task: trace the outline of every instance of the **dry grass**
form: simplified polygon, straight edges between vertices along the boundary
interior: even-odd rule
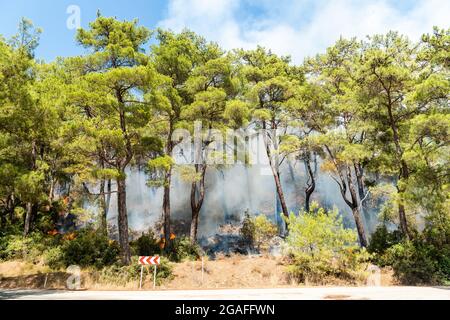
[[[170,282],[162,286],[165,289],[200,289],[237,288],[273,287],[286,286],[290,284],[285,275],[283,266],[278,258],[254,257],[234,255],[230,257],[218,256],[215,261],[204,260],[204,267],[203,280],[202,277],[202,261],[178,263],[174,268],[175,278]]]
[[[7,288],[11,289],[20,288],[26,288],[35,289],[39,288],[60,289],[65,287],[65,282],[67,278],[67,274],[62,272],[53,272],[46,266],[19,261],[9,261],[0,263],[0,288]]]
[[[17,261],[8,261],[0,263],[0,278],[5,277],[11,277],[28,275],[32,275],[34,274],[50,272],[50,269],[46,266],[38,264],[34,264],[29,262]]]
[[[233,255],[229,257],[221,255],[214,260],[204,259],[204,271],[202,280],[202,261],[189,261],[173,264],[173,272],[175,276],[173,280],[164,282],[158,289],[174,289],[178,290],[199,289],[251,288],[298,287],[299,285],[306,286],[314,286],[310,283],[299,284],[286,276],[285,268],[280,257]],[[43,289],[45,284],[46,289],[65,289],[68,276],[65,272],[51,272],[47,267],[18,261],[11,261],[0,263],[0,288],[36,288]],[[102,282],[95,276],[95,272],[88,270],[83,270],[81,276],[82,288],[89,290],[137,290],[139,285],[139,274],[136,274],[136,278],[126,283]],[[381,286],[395,285],[392,269],[382,269]],[[349,283],[338,279],[327,279],[321,285],[332,286],[349,285]],[[143,290],[152,289],[151,276],[143,284]]]

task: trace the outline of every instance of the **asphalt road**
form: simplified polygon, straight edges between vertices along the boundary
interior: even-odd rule
[[[316,287],[312,288],[287,288],[265,289],[240,289],[218,290],[200,290],[150,291],[74,291],[40,290],[0,290],[0,299],[27,300],[138,300],[260,300],[264,299],[277,300],[324,300],[371,299],[378,300],[382,299],[391,300],[423,300],[427,299],[444,300],[450,300],[450,287]]]

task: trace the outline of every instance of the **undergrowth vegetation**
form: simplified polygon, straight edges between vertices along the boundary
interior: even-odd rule
[[[434,231],[429,225],[421,235],[417,235],[414,239],[410,240],[404,239],[395,231],[389,232],[385,226],[380,226],[373,235],[371,244],[368,249],[373,255],[373,262],[380,266],[392,266],[396,276],[402,283],[409,284],[450,284],[450,243],[436,241],[436,237],[431,236]]]
[[[288,259],[288,272],[295,278],[302,282],[321,283],[330,278],[337,278],[350,281],[360,281],[364,279],[367,266],[370,256],[366,250],[358,246],[357,235],[354,230],[344,228],[342,219],[339,215],[337,210],[328,211],[313,204],[309,212],[302,211],[297,215],[292,214],[286,219],[289,227],[289,233],[286,240],[286,251]]]
[[[251,216],[246,214],[241,226],[240,233],[245,243],[252,248],[256,249],[256,250],[265,252],[269,249],[270,241],[274,237],[278,234],[278,227],[273,223],[264,215]]]

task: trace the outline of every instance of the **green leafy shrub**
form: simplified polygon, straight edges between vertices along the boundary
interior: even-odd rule
[[[160,254],[161,250],[153,232],[150,229],[147,233],[143,233],[139,238],[131,243],[131,248],[134,255],[141,256],[148,256],[156,254]]]
[[[371,236],[370,243],[368,247],[368,251],[377,255],[381,255],[389,248],[398,243],[402,241],[403,237],[400,231],[396,230],[389,232],[385,225],[380,225]]]
[[[269,243],[272,238],[276,236],[278,231],[277,226],[273,223],[264,215],[260,215],[252,217],[247,214],[243,221],[242,227],[240,231],[245,243],[250,246],[255,248],[260,251],[264,251],[269,249]]]
[[[415,234],[414,238],[410,241],[403,239],[399,231],[388,232],[385,227],[379,227],[372,237],[369,249],[373,254],[373,261],[380,266],[391,266],[397,279],[403,283],[408,284],[444,284],[450,282],[450,220],[442,219],[438,221],[431,221],[435,216],[431,215],[422,234]]]
[[[319,283],[328,277],[340,278],[347,280],[357,280],[363,277],[366,265],[365,262],[369,259],[369,255],[365,249],[360,249],[357,243],[357,233],[353,230],[344,228],[342,219],[338,214],[337,210],[327,212],[322,208],[313,205],[310,212],[302,212],[297,216],[291,214],[287,220],[289,229],[289,234],[286,240],[288,261],[289,260],[288,273],[300,281],[308,281]]]
[[[32,238],[25,238],[22,236],[16,236],[10,235],[12,236],[7,236],[3,238],[2,245],[3,249],[1,252],[2,259],[8,260],[9,259],[22,259],[26,257],[30,249],[32,242]]]
[[[43,255],[44,263],[50,267],[51,269],[58,270],[64,267],[64,255],[61,246],[57,246],[49,249],[45,251]]]
[[[19,259],[28,261],[33,263],[38,262],[42,259],[42,254],[46,249],[55,245],[55,241],[51,237],[43,236],[41,233],[35,232],[26,237],[21,236],[23,235],[9,235],[2,238],[2,246],[3,248],[0,252],[0,257],[5,260],[14,259]]]
[[[97,268],[101,268],[116,263],[119,255],[119,245],[114,241],[110,240],[104,235],[98,232],[91,230],[84,230],[79,232],[74,240],[67,241],[63,244],[62,249],[64,257],[64,263],[66,266],[73,265],[78,265],[81,267],[85,267],[92,266]]]
[[[172,246],[172,250],[170,252],[168,257],[171,261],[178,262],[185,260],[196,260],[200,258],[202,254],[202,248],[197,244],[191,242],[189,237],[180,237],[182,238],[177,238],[173,240]]]
[[[386,250],[380,259],[384,264],[392,266],[396,277],[404,284],[439,284],[448,282],[450,279],[450,246],[438,248],[419,239],[411,241],[405,241],[394,245]]]

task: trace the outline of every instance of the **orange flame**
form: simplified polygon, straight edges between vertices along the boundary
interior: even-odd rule
[[[55,229],[54,230],[48,231],[48,233],[46,234],[53,236],[55,236],[60,233]]]
[[[71,241],[75,239],[76,238],[76,234],[72,232],[73,233],[68,233],[64,235],[63,239],[66,240]]]
[[[164,234],[162,234],[160,240],[158,242],[159,246],[161,250],[165,248],[165,245],[166,243]],[[170,235],[169,239],[172,240],[176,239],[176,235],[174,233],[170,233]]]

